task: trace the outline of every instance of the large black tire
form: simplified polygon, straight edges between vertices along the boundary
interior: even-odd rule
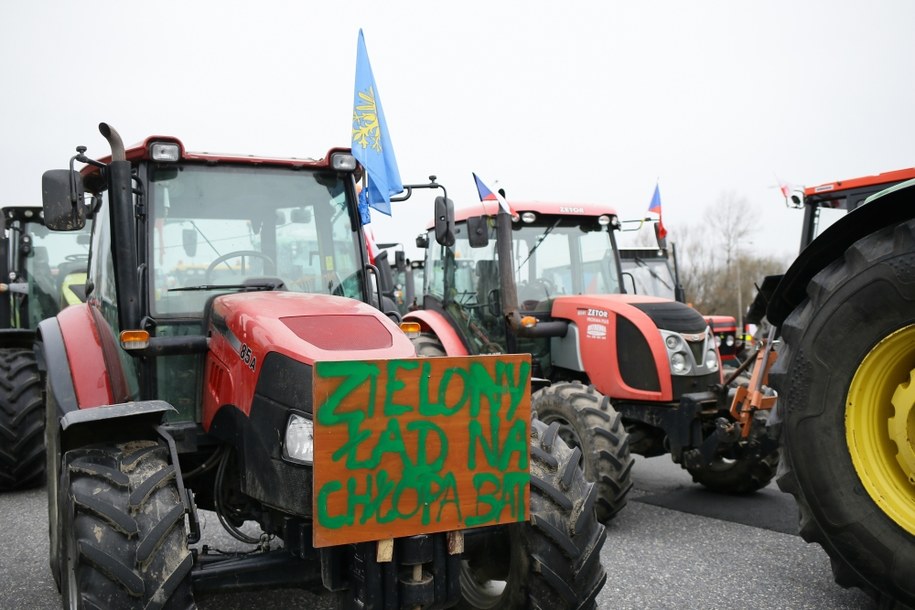
[[[37,486],[44,482],[45,466],[44,425],[45,417],[41,391],[41,380],[33,351],[19,348],[0,348],[0,492]]]
[[[915,607],[915,455],[913,448],[915,421],[915,386],[909,379],[915,367],[915,221],[879,231],[862,239],[814,277],[807,288],[807,298],[782,324],[783,347],[770,379],[780,395],[777,413],[781,418],[782,467],[778,481],[781,489],[794,495],[800,508],[800,532],[806,541],[820,543],[830,557],[836,581],[841,585],[861,587],[887,608],[894,603]]]
[[[559,435],[571,447],[580,449],[585,478],[596,483],[598,492],[596,506],[598,520],[602,523],[607,523],[626,505],[628,493],[632,486],[631,473],[633,462],[629,447],[628,434],[623,425],[621,416],[611,405],[609,397],[602,395],[592,386],[586,386],[578,382],[560,382],[536,392],[532,397],[532,410],[540,420],[548,424],[558,423],[560,427]]]
[[[498,528],[486,545],[465,557],[461,575],[462,600],[457,607],[467,610],[499,609],[550,610],[590,609],[596,607],[596,597],[606,580],[606,574],[600,562],[600,552],[606,537],[605,529],[595,518],[596,487],[585,480],[578,463],[580,451],[569,448],[558,435],[559,425],[548,426],[534,419],[531,432],[531,481],[530,520]]]
[[[97,446],[69,451],[64,456],[61,470],[59,515],[62,520],[61,556],[59,560],[64,607],[73,610],[87,608],[191,608],[195,606],[191,592],[190,579],[193,558],[188,548],[184,524],[184,508],[178,493],[174,467],[168,463],[168,450],[153,442],[141,441],[114,446]]]
[[[413,344],[416,350],[417,356],[424,357],[438,357],[446,355],[444,348],[439,340],[434,334],[428,333],[421,333],[419,336],[412,339]]]

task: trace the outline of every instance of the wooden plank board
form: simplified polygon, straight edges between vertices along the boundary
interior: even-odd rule
[[[314,371],[314,547],[318,547],[499,524],[529,519],[530,355],[512,355],[317,362]]]

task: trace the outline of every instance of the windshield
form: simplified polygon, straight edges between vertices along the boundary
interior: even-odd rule
[[[158,314],[201,313],[207,298],[217,293],[238,291],[242,286],[283,287],[289,291],[329,294],[362,298],[361,265],[358,237],[352,226],[344,186],[344,174],[278,168],[188,165],[151,169],[152,232],[149,256],[153,277],[153,311]]]
[[[676,300],[675,288],[676,282],[671,268],[666,257],[659,255],[657,250],[642,252],[634,250],[623,250],[621,261],[623,273],[631,276],[637,294],[647,295]]]
[[[533,223],[513,222],[513,262],[520,304],[539,302],[559,295],[620,293],[620,282],[615,253],[616,246],[609,226],[600,226],[593,217],[567,217],[542,215]],[[445,296],[446,286],[444,270],[445,255],[453,252],[454,266],[451,294],[461,304],[485,299],[480,285],[487,282],[486,290],[498,287],[498,279],[492,280],[489,270],[497,260],[494,221],[490,219],[490,240],[488,246],[481,248],[470,248],[465,223],[458,223],[455,230],[456,242],[454,248],[449,249],[436,245],[430,232],[431,247],[426,269],[426,291],[441,298]]]

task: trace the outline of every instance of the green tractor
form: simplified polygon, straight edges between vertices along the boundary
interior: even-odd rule
[[[11,206],[0,209],[4,229],[0,235],[0,299],[0,492],[35,486],[43,482],[45,469],[44,444],[44,410],[39,372],[33,349],[36,327],[41,320],[55,315],[66,306],[79,302],[86,277],[89,237],[88,232],[63,233],[51,232],[44,226],[41,207]]]
[[[805,222],[803,250],[784,276],[769,276],[755,304],[766,303],[766,318],[779,330],[783,344],[770,379],[780,395],[770,422],[778,427],[783,462],[777,479],[781,489],[794,495],[800,508],[800,534],[809,542],[819,543],[830,557],[836,582],[844,586],[858,586],[872,595],[882,607],[915,607],[915,357],[915,180],[900,182],[906,174],[915,178],[915,169],[809,188],[804,202],[795,201],[809,210],[805,218],[816,221],[826,192],[830,199],[826,208],[849,211],[813,240],[814,224]]]

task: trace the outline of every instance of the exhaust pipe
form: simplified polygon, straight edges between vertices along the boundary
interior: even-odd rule
[[[126,153],[122,138],[115,129],[106,123],[103,122],[99,124],[99,131],[108,142],[112,152],[112,161],[126,161]]]

